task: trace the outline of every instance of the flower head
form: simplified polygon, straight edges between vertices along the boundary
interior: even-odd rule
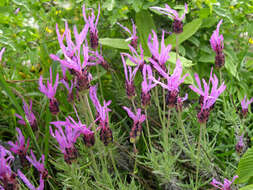
[[[146,118],[144,114],[141,114],[141,110],[139,107],[137,110],[136,114],[135,114],[128,108],[124,106],[123,105],[123,109],[127,112],[129,116],[133,121],[134,122],[130,133],[130,141],[131,143],[135,143],[138,139],[142,131],[142,127],[141,125],[145,120]]]
[[[165,47],[164,38],[164,31],[162,32],[162,36],[160,52],[159,49],[159,43],[157,35],[154,30],[153,32],[152,30],[153,36],[153,38],[151,34],[150,33],[148,40],[148,46],[150,51],[152,55],[152,59],[153,61],[158,63],[166,73],[166,68],[165,64],[168,59],[170,58],[169,54],[172,46],[170,44],[166,46]]]
[[[71,85],[69,85],[63,78],[61,81],[61,84],[62,82],[68,91],[68,101],[70,102],[74,100],[73,91],[74,84],[72,79],[71,81]]]
[[[91,42],[91,46],[94,50],[95,49],[98,47],[98,33],[97,26],[99,18],[100,12],[100,5],[98,5],[98,13],[97,18],[95,18],[94,11],[95,10],[91,9],[91,15],[87,16],[89,17],[86,16],[85,5],[83,5],[83,13],[84,19],[86,23],[87,24],[89,25],[90,37]]]
[[[248,106],[253,102],[253,98],[252,97],[249,101],[246,97],[245,95],[244,98],[241,102],[242,111],[242,115],[245,117],[246,117],[248,110]]]
[[[150,90],[156,86],[157,85],[151,82],[153,82],[152,80],[153,76],[152,74],[152,70],[150,66],[145,64],[142,71],[143,75],[143,81],[141,85],[142,85],[141,99],[142,103],[142,104],[144,107],[150,103],[151,96],[150,95]]]
[[[216,29],[213,33],[210,39],[210,43],[212,48],[216,54],[215,60],[215,64],[216,68],[219,68],[223,66],[225,62],[225,57],[223,52],[222,51],[224,47],[223,38],[223,34],[219,35],[219,31],[220,25],[221,25],[223,20],[219,20],[221,21],[219,22]]]
[[[127,66],[126,63],[124,56],[126,54],[122,53],[121,52],[121,56],[123,64],[125,76],[126,82],[125,80],[126,87],[126,91],[129,98],[133,97],[134,95],[135,97],[135,89],[134,82],[134,78],[139,68],[139,65],[137,65],[134,69],[133,71],[131,66]]]
[[[92,86],[90,89],[90,97],[95,107],[98,114],[99,127],[98,128],[100,131],[100,140],[106,145],[111,142],[113,141],[113,137],[111,129],[109,127],[109,111],[111,111],[108,107],[111,103],[111,101],[106,102],[104,99],[104,105],[102,106],[99,101],[96,93],[97,89],[96,86]]]
[[[44,176],[40,175],[40,183],[39,187],[36,188],[35,186],[31,184],[31,183],[23,173],[19,170],[18,171],[18,175],[30,190],[43,190],[44,188],[44,182],[43,177]]]
[[[129,44],[133,47],[135,48],[133,49],[137,49],[137,41],[138,39],[136,30],[136,26],[133,21],[134,20],[130,20],[132,21],[132,32],[126,27],[125,27],[119,23],[116,23],[121,27],[127,32],[131,35],[130,38],[127,39],[126,41],[127,41],[131,40],[131,44]]]
[[[224,184],[223,184],[215,179],[212,180],[211,185],[212,185],[217,188],[223,190],[229,190],[231,189],[231,185],[234,181],[237,177],[238,179],[238,176],[234,176],[232,180],[232,181],[227,180],[229,179],[224,179]]]
[[[26,105],[28,104],[23,100],[23,109],[30,125],[31,125],[32,129],[35,130],[37,129],[37,125],[36,118],[32,111],[32,100],[30,100],[30,105]],[[20,114],[15,114],[17,118],[18,117],[20,120],[17,122],[22,125],[26,125],[26,123],[22,116],[18,115]]]
[[[226,84],[225,86],[224,81],[218,88],[218,83],[219,83],[218,79],[215,74],[212,77],[212,70],[211,70],[209,82],[207,85],[207,82],[203,79],[202,79],[204,86],[204,91],[202,88],[199,76],[197,75],[199,74],[195,74],[195,77],[198,87],[196,87],[192,85],[189,86],[192,90],[200,95],[201,99],[200,103],[201,105],[201,110],[199,114],[198,113],[199,121],[200,122],[206,122],[209,116],[209,112],[213,107],[217,99],[222,92],[226,89]],[[210,92],[210,87],[211,87],[210,82],[213,84]]]
[[[29,140],[28,138],[27,143],[25,143],[25,139],[20,129],[18,128],[16,128],[16,130],[18,133],[18,139],[15,143],[15,145],[13,142],[9,141],[8,143],[11,147],[10,150],[15,153],[21,156],[23,156],[21,155],[25,156],[29,147]]]
[[[5,48],[2,48],[0,52],[0,61],[1,63],[3,52],[4,54]]]
[[[153,77],[152,78],[155,83],[160,85],[164,88],[168,90],[168,93],[166,97],[166,101],[168,105],[168,106],[173,107],[176,105],[177,101],[178,94],[179,92],[179,88],[180,84],[184,82],[184,79],[190,74],[186,74],[182,77],[181,78],[182,72],[182,65],[179,59],[177,60],[175,69],[174,70],[172,75],[169,74],[169,68],[167,73],[152,59],[150,59],[150,60],[154,67],[162,77],[163,77],[167,80],[167,84],[165,84],[157,80]]]
[[[55,138],[58,142],[60,147],[61,152],[64,154],[64,160],[69,164],[71,164],[73,160],[75,160],[77,156],[77,151],[74,145],[77,139],[80,135],[80,131],[79,129],[75,129],[67,125],[65,125],[67,123],[65,122],[57,121],[59,122],[51,122],[51,124],[55,125],[57,129],[55,130],[55,134],[53,131],[51,125],[50,128],[50,132],[51,136]],[[64,124],[65,126],[65,133],[63,130],[61,126],[63,126]]]
[[[44,164],[45,164],[44,161],[45,163],[45,158],[44,153],[38,161],[37,160],[32,150],[31,151],[31,157],[27,156],[26,157],[26,158],[38,171],[42,176],[44,180],[47,177],[48,173],[48,172],[45,167]]]
[[[188,9],[186,2],[185,5],[185,10],[182,16],[180,18],[178,12],[170,7],[169,5],[165,4],[165,8],[157,7],[151,7],[151,8],[156,10],[163,14],[167,15],[174,20],[173,23],[173,31],[176,33],[182,33],[183,31],[183,25],[182,21],[185,17],[185,15]]]
[[[50,80],[47,80],[47,85],[46,87],[43,83],[43,77],[41,74],[39,81],[39,90],[46,95],[49,99],[53,99],[56,93],[57,88],[59,79],[59,75],[57,72],[56,79],[54,85],[53,84],[52,70],[50,66]]]
[[[242,134],[243,135],[239,136],[238,141],[235,148],[236,148],[237,153],[240,154],[242,153],[245,146],[244,141],[243,143],[243,139],[244,135]]]

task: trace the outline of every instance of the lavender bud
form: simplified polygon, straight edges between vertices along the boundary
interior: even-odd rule
[[[52,114],[57,115],[59,112],[59,106],[58,102],[55,98],[51,98],[50,101],[49,105],[49,109]]]

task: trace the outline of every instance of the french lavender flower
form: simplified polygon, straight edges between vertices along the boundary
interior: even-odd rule
[[[12,172],[10,164],[14,159],[14,158],[10,152],[0,145],[0,189],[3,190],[10,190],[8,189],[14,190],[18,190],[19,188],[18,182],[16,178],[16,174],[13,172]]]
[[[99,37],[98,39],[98,34],[97,25],[99,20],[100,10],[100,5],[98,5],[98,14],[96,20],[95,19],[94,11],[95,10],[91,9],[91,15],[87,16],[89,17],[86,16],[85,5],[83,5],[83,16],[86,23],[87,24],[89,25],[90,38],[91,46],[92,49],[97,49],[98,45]]]
[[[142,71],[143,75],[143,81],[141,85],[142,86],[141,99],[142,106],[145,107],[150,104],[151,95],[150,94],[150,90],[156,86],[156,84],[153,84],[152,81],[153,76],[152,74],[152,70],[150,66],[145,64]]]
[[[2,48],[0,52],[0,63],[1,63],[3,52],[4,54],[5,48]]]
[[[186,2],[185,5],[185,10],[182,16],[180,18],[178,12],[170,7],[169,5],[165,4],[165,8],[157,7],[149,7],[156,10],[163,14],[167,15],[171,18],[173,19],[173,32],[177,34],[182,33],[183,31],[183,25],[182,21],[185,17],[185,15],[188,9]]]
[[[174,70],[172,75],[169,74],[169,69],[167,74],[153,59],[150,59],[150,60],[154,67],[158,72],[161,76],[167,80],[167,84],[165,84],[157,80],[153,77],[152,78],[154,82],[160,85],[164,88],[168,90],[168,92],[166,96],[166,104],[171,108],[176,106],[177,104],[177,100],[179,92],[179,88],[180,84],[184,82],[184,79],[190,74],[186,74],[182,77],[181,78],[182,70],[182,65],[179,59],[176,62],[176,66]]]
[[[172,46],[170,44],[166,46],[165,47],[164,40],[164,31],[162,32],[162,36],[160,52],[159,49],[159,42],[157,36],[157,34],[152,29],[153,37],[150,33],[148,40],[148,46],[150,51],[152,55],[152,58],[150,59],[154,60],[150,63],[157,62],[164,71],[165,73],[166,71],[166,64],[165,66],[166,61],[170,58],[169,54]]]
[[[244,135],[242,134],[243,135],[239,136],[239,139],[237,143],[235,148],[236,148],[237,153],[240,154],[242,153],[245,146],[244,141],[243,143],[243,139]]]
[[[96,52],[92,51],[90,51],[93,55],[94,56],[90,56],[89,60],[93,60],[96,61],[97,64],[102,66],[105,70],[108,70],[109,69],[109,65],[102,55],[102,53],[99,53],[96,49]]]
[[[134,49],[137,49],[138,41],[138,39],[136,30],[136,26],[133,21],[134,20],[130,20],[132,21],[132,32],[126,27],[125,27],[119,23],[116,23],[121,27],[127,32],[131,35],[130,38],[127,39],[126,41],[132,40],[131,41],[130,45],[133,47],[134,47]]]
[[[80,130],[78,129],[74,129],[71,127],[66,125],[65,128],[65,133],[60,125],[62,125],[60,122],[60,121],[56,122],[52,122],[52,124],[56,126],[57,130],[56,128],[55,133],[53,131],[51,125],[50,128],[50,132],[51,136],[55,138],[58,142],[60,147],[61,152],[64,154],[64,159],[66,163],[71,164],[77,157],[77,151],[74,145],[77,139],[80,135]],[[67,122],[63,122],[64,125]]]
[[[63,85],[64,83],[64,85],[68,91],[68,100],[69,102],[73,102],[74,98],[73,91],[74,84],[72,79],[71,81],[71,85],[70,85],[63,79],[60,81]]]
[[[232,180],[232,181],[227,180],[229,179],[224,179],[224,184],[223,184],[215,179],[214,178],[210,184],[215,187],[221,190],[231,190],[231,186],[235,179],[239,177],[238,176],[234,176]]]
[[[44,188],[44,180],[42,175],[40,175],[40,183],[39,187],[36,188],[35,186],[31,184],[31,183],[23,173],[19,170],[18,171],[18,175],[30,190],[43,190]]]
[[[213,108],[216,101],[220,94],[226,89],[226,84],[225,86],[224,81],[218,89],[218,83],[219,83],[218,79],[215,74],[212,77],[212,69],[210,75],[209,83],[207,85],[207,83],[203,78],[202,80],[204,84],[204,91],[202,88],[199,76],[197,75],[199,74],[195,74],[195,78],[198,86],[196,87],[192,85],[189,86],[192,90],[200,95],[200,101],[201,109],[199,113],[198,114],[198,119],[200,123],[204,123],[208,120],[210,112]],[[210,93],[210,86],[211,88],[210,82],[212,83],[212,88]]]
[[[9,141],[8,143],[11,147],[10,150],[14,153],[18,155],[19,155],[19,157],[21,161],[22,166],[24,167],[28,166],[28,163],[26,159],[26,155],[29,147],[29,139],[28,139],[26,144],[25,139],[20,129],[18,128],[16,128],[16,130],[18,133],[17,142],[16,140],[15,145],[13,142]]]
[[[106,102],[104,99],[104,104],[102,107],[97,97],[97,90],[96,86],[92,86],[90,89],[90,97],[95,107],[97,112],[98,118],[97,118],[99,122],[99,127],[96,129],[100,130],[100,139],[104,144],[106,147],[111,141],[112,143],[113,139],[112,131],[109,127],[109,111],[111,111],[108,107],[111,103],[111,101]]]
[[[141,109],[139,108],[138,107],[136,115],[128,108],[124,106],[123,105],[123,109],[127,112],[129,116],[133,121],[134,122],[130,132],[130,142],[132,143],[136,143],[138,139],[141,134],[142,130],[142,124],[145,120],[146,118],[144,114],[141,114]]]
[[[187,92],[183,98],[179,96],[178,96],[177,100],[177,104],[176,109],[178,112],[182,112],[183,108],[183,102],[188,99],[188,95]]]
[[[38,161],[37,160],[32,150],[31,151],[31,157],[27,156],[26,157],[27,160],[35,167],[42,177],[44,179],[46,179],[48,175],[48,172],[44,165],[45,165],[45,158],[44,153]]]
[[[223,39],[224,41],[222,33],[220,36],[219,33],[220,25],[221,25],[223,20],[220,20],[215,31],[213,33],[210,39],[210,43],[213,50],[216,54],[215,60],[215,64],[216,68],[222,68],[220,67],[224,66],[225,60],[225,56],[223,52],[224,46]]]
[[[145,63],[144,56],[144,52],[142,48],[141,43],[139,47],[140,51],[140,54],[138,54],[137,50],[130,45],[128,45],[131,52],[133,54],[131,55],[127,53],[122,53],[123,55],[128,57],[130,61],[136,65],[139,65],[140,70],[142,71],[143,69],[143,67]]]
[[[38,129],[36,118],[33,112],[32,111],[32,100],[30,100],[30,105],[26,105],[28,104],[23,100],[23,109],[27,118],[28,121],[34,132],[35,131]],[[23,117],[18,114],[16,114],[14,115],[20,119],[18,122],[20,124],[25,126],[26,124],[25,119],[24,121]]]
[[[50,66],[50,80],[47,80],[47,88],[43,83],[43,77],[41,74],[39,81],[39,90],[43,93],[48,97],[50,102],[49,107],[50,110],[52,114],[57,115],[59,111],[59,105],[57,99],[55,97],[56,92],[58,84],[59,79],[59,75],[57,72],[56,79],[54,85],[53,84],[52,70]]]
[[[248,112],[248,108],[251,103],[253,102],[253,98],[252,97],[249,101],[246,97],[245,95],[244,98],[241,102],[242,112],[243,117],[246,117]]]
[[[132,72],[132,68],[131,66],[127,66],[126,63],[124,56],[123,52],[122,54],[121,52],[121,56],[124,68],[125,77],[126,81],[125,82],[126,92],[129,99],[133,98],[136,94],[135,93],[134,78],[139,68],[139,64],[138,66],[137,64]]]

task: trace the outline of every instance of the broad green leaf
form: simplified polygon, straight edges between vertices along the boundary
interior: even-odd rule
[[[249,179],[249,178],[253,176],[253,148],[249,148],[247,151],[240,160],[238,167],[237,172],[236,172],[239,177],[236,181],[236,183],[246,183]]]
[[[227,54],[227,56],[225,58],[225,68],[235,77],[239,80],[237,69],[236,65],[232,58],[231,58],[229,54]]]
[[[149,34],[153,33],[152,32],[152,30],[156,31],[156,28],[152,17],[148,10],[143,10],[137,13],[136,14],[136,22],[137,30],[139,34],[139,38],[143,49],[144,49],[144,55],[149,56],[150,56],[150,53],[147,44]]]
[[[103,44],[102,45],[111,47],[119,49],[124,49],[128,50],[129,49],[128,47],[129,41],[128,43],[125,39],[111,38],[101,38],[100,40],[99,38],[99,43]]]
[[[185,58],[181,56],[179,56],[179,58],[183,66],[183,68],[187,68],[192,66],[194,65],[191,60]],[[176,64],[176,53],[174,52],[170,52],[170,59],[168,61],[173,64]]]
[[[252,190],[253,188],[253,183],[252,185],[248,185],[244,187],[239,189],[240,190]]]
[[[196,33],[200,27],[202,23],[202,19],[197,19],[193,20],[193,21],[189,23],[184,26],[183,31],[181,34],[178,34],[178,45],[185,41],[186,40]],[[165,44],[171,44],[173,47],[173,49],[176,45],[176,36],[177,35],[173,34],[171,35],[167,38],[165,40]]]

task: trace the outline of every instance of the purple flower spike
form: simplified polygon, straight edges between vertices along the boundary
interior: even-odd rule
[[[185,2],[185,9],[184,13],[180,18],[178,12],[171,8],[169,5],[165,4],[165,8],[157,7],[149,7],[156,10],[163,14],[167,15],[174,20],[173,23],[173,32],[178,33],[176,34],[184,32],[183,31],[183,25],[182,21],[185,17],[185,15],[188,10],[187,4]]]
[[[2,48],[2,50],[0,52],[0,61],[1,63],[3,52],[4,54],[5,49],[6,48]]]
[[[243,141],[244,134],[243,136],[243,133],[240,137],[239,135],[239,138],[235,148],[236,148],[236,152],[239,154],[241,154],[243,152],[245,145]]]
[[[202,80],[204,84],[204,91],[202,88],[199,76],[197,75],[199,74],[195,74],[195,77],[198,87],[196,87],[192,85],[189,86],[192,90],[200,95],[200,100],[201,110],[198,114],[198,118],[200,123],[203,123],[207,121],[209,116],[209,112],[213,109],[215,103],[220,94],[226,89],[226,84],[225,86],[224,81],[218,89],[218,83],[219,83],[218,79],[215,74],[212,77],[212,69],[210,75],[209,83],[207,85],[207,83],[203,78]],[[210,93],[210,86],[211,88],[210,82],[212,83],[212,88]]]
[[[119,23],[116,23],[121,27],[127,32],[131,35],[130,38],[127,39],[126,41],[132,40],[131,41],[130,45],[133,47],[135,48],[133,49],[137,49],[137,42],[138,44],[137,40],[138,40],[136,29],[136,26],[133,21],[134,20],[130,20],[132,21],[132,32],[126,27],[125,27]]]
[[[235,179],[239,177],[238,176],[234,176],[232,180],[232,181],[227,180],[229,179],[224,179],[224,184],[223,184],[215,179],[214,178],[210,184],[215,187],[221,190],[231,190],[231,186]]]
[[[164,88],[168,90],[168,94],[166,96],[166,102],[169,107],[175,107],[177,103],[177,100],[179,92],[179,88],[180,84],[184,82],[184,79],[190,74],[185,74],[181,79],[182,71],[182,65],[179,59],[177,60],[175,69],[174,70],[172,75],[169,74],[169,69],[167,74],[153,59],[150,59],[150,60],[154,67],[162,77],[163,77],[167,80],[167,84],[165,84],[157,80],[153,77],[152,78],[154,82],[160,85]]]
[[[99,18],[100,12],[100,5],[98,5],[98,13],[97,18],[95,18],[94,11],[95,10],[91,9],[91,15],[87,17],[86,18],[85,4],[83,7],[83,13],[84,19],[87,25],[88,23],[89,27],[90,35],[91,48],[96,49],[97,49],[98,45],[98,33],[97,26]]]
[[[220,25],[221,25],[223,20],[219,20],[221,21],[219,22],[216,29],[213,33],[210,39],[210,43],[213,50],[216,54],[215,60],[215,64],[216,68],[219,68],[223,66],[225,62],[225,57],[223,52],[222,52],[224,48],[223,38],[223,34],[219,35],[219,31]]]
[[[96,90],[97,92],[97,90],[96,86],[92,86],[90,89],[90,97],[95,107],[97,112],[99,124],[98,130],[100,130],[100,139],[104,144],[106,146],[111,142],[113,141],[113,137],[111,129],[109,127],[109,111],[111,111],[108,107],[111,103],[111,101],[106,102],[104,99],[104,104],[102,107],[97,97]]]
[[[144,114],[141,114],[141,109],[139,108],[138,107],[136,115],[128,108],[124,106],[123,105],[123,109],[127,112],[129,116],[133,121],[134,122],[130,132],[130,142],[135,144],[138,139],[142,131],[142,127],[141,125],[145,120],[146,118]]]
[[[144,65],[142,73],[143,73],[143,81],[141,85],[142,85],[141,99],[142,105],[143,107],[147,106],[150,102],[151,97],[150,94],[150,90],[156,86],[156,84],[152,84],[152,77],[153,79],[152,71],[151,67],[148,65]]]
[[[253,102],[253,98],[252,97],[249,101],[246,97],[245,95],[244,98],[241,102],[242,112],[243,117],[246,117],[248,112],[248,106]]]
[[[131,99],[134,95],[135,97],[135,89],[134,82],[134,78],[139,68],[139,65],[136,66],[132,72],[132,68],[131,66],[127,66],[126,63],[124,56],[126,54],[122,53],[121,52],[121,56],[124,68],[125,78],[126,79],[125,83],[126,87],[126,91],[128,98],[130,98]]]
[[[0,185],[1,183],[0,188],[2,190],[6,189],[5,190],[9,189],[18,190],[19,188],[18,182],[16,178],[16,174],[13,172],[12,172],[10,164],[14,159],[14,158],[10,152],[0,145]]]
[[[59,109],[58,102],[54,96],[55,96],[59,80],[59,75],[57,72],[55,83],[53,86],[52,71],[51,66],[50,68],[50,80],[51,81],[47,80],[47,88],[43,83],[43,77],[41,74],[39,81],[39,90],[43,93],[49,98],[50,102],[49,108],[52,114],[56,115],[57,113],[58,115]]]
[[[54,124],[57,128],[54,133],[50,125],[50,132],[51,136],[55,138],[58,142],[60,147],[61,152],[64,154],[64,161],[65,159],[66,163],[71,164],[72,162],[72,161],[76,160],[77,156],[77,151],[74,145],[77,139],[80,135],[80,130],[78,129],[73,129],[73,128],[69,126],[65,126],[65,134],[61,126],[62,125],[63,125],[67,122],[63,122],[59,121],[58,122],[54,122],[51,124]]]
[[[170,58],[169,54],[172,46],[170,44],[167,46],[165,46],[164,41],[164,32],[163,30],[162,36],[160,52],[159,51],[159,43],[156,32],[154,31],[152,31],[153,35],[153,38],[151,34],[150,33],[148,40],[148,46],[150,51],[152,55],[152,60],[158,63],[162,69],[166,72],[166,68],[165,64],[168,59]]]
[[[44,188],[44,181],[42,175],[40,175],[40,183],[39,187],[35,188],[35,186],[31,184],[31,183],[23,173],[19,170],[18,171],[18,175],[30,190],[43,190]]]
[[[183,98],[179,96],[178,95],[177,101],[177,105],[176,109],[178,112],[182,112],[183,106],[183,102],[188,99],[188,94],[185,94],[185,96]]]
[[[18,140],[14,143],[10,141],[7,143],[11,146],[10,150],[14,153],[19,155],[21,159],[22,159],[26,160],[25,159],[26,154],[29,147],[29,140],[28,138],[26,145],[25,143],[25,139],[20,129],[18,128],[16,128],[16,130],[18,133]]]
[[[37,123],[36,118],[32,111],[32,100],[30,100],[30,105],[26,105],[28,104],[23,100],[23,109],[27,118],[29,123],[31,126],[34,132],[35,131],[37,130]],[[18,122],[20,124],[25,126],[26,124],[25,119],[24,121],[23,117],[18,114],[16,114],[14,115],[20,119]]]
[[[39,172],[43,179],[47,178],[48,174],[48,172],[45,167],[44,165],[45,163],[44,164],[45,160],[45,156],[43,154],[42,156],[37,162],[37,160],[32,150],[31,151],[31,157],[27,156],[26,157],[26,158],[38,171]]]

